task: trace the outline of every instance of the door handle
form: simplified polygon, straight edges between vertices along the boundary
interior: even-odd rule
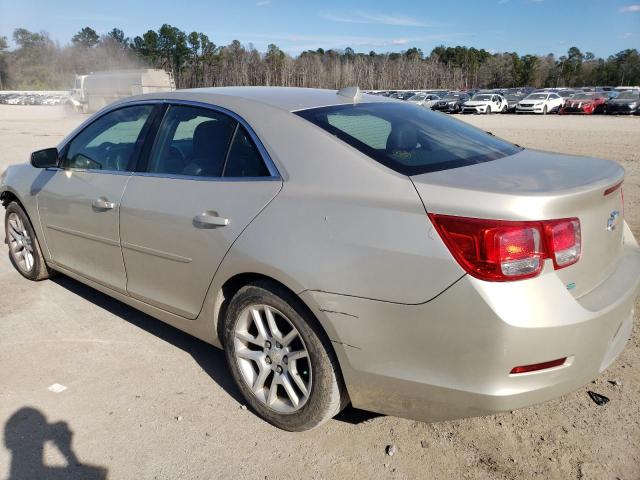
[[[113,202],[109,202],[105,197],[101,197],[91,202],[93,207],[98,210],[110,210],[115,208],[117,204]]]
[[[218,216],[217,212],[204,212],[195,216],[193,219],[194,226],[198,228],[210,228],[221,227],[229,225],[230,219]]]

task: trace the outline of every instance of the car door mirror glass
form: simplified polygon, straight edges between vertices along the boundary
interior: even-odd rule
[[[57,167],[58,163],[59,154],[57,148],[49,148],[45,149],[36,151],[31,154],[31,165],[36,168],[50,168]]]

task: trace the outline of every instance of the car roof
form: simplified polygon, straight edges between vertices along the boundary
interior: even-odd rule
[[[253,87],[220,87],[189,89],[145,95],[137,98],[164,98],[178,100],[206,102],[211,101],[214,105],[223,97],[229,100],[238,99],[261,103],[273,107],[290,112],[326,106],[353,104],[354,99],[338,95],[336,90],[308,88],[255,86]],[[357,103],[388,102],[395,101],[386,97],[362,93]]]

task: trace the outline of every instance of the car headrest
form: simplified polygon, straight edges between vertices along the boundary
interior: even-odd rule
[[[193,139],[193,152],[194,156],[199,158],[206,157],[210,158],[216,155],[224,154],[224,150],[229,137],[226,125],[222,122],[214,120],[209,120],[201,123],[195,128]]]
[[[406,151],[415,149],[418,143],[416,126],[415,127],[409,123],[403,123],[393,127],[387,140],[387,151],[407,150]]]

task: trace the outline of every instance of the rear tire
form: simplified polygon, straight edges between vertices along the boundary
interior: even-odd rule
[[[30,280],[37,281],[43,280],[48,278],[54,273],[47,266],[34,230],[28,217],[25,211],[15,200],[6,207],[5,218],[5,232],[7,241],[9,248],[9,257],[12,264],[21,275]]]
[[[258,281],[241,288],[231,299],[224,321],[223,337],[227,361],[233,377],[243,396],[252,409],[268,422],[277,427],[289,431],[304,431],[319,426],[340,412],[349,401],[337,359],[328,339],[316,320],[296,296],[277,284],[267,281]]]
[[[508,110],[508,108],[505,104],[505,107],[504,105],[501,111],[502,114],[506,114]]]

